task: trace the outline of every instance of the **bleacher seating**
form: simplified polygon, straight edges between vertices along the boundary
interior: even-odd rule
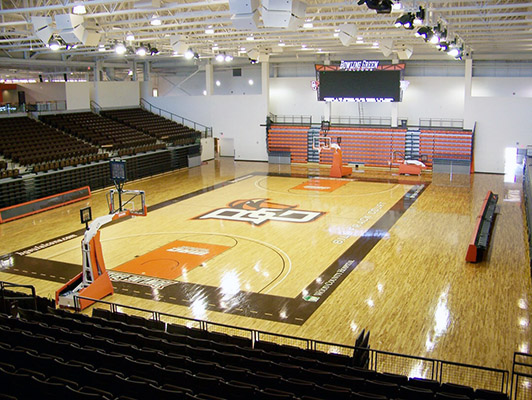
[[[15,118],[3,118],[0,127],[0,152],[5,158],[21,165],[27,166],[50,162],[58,162],[96,155],[98,152],[98,148],[84,142],[30,118],[26,117],[17,117]],[[12,168],[11,176],[18,175]]]
[[[254,347],[249,338],[202,330],[94,308],[92,316],[51,308],[47,312],[21,308],[17,317],[0,314],[0,386],[4,393],[15,398],[28,398],[36,392],[43,399],[71,396],[76,398],[115,399],[181,398],[186,399],[373,399],[432,399],[509,399],[505,394],[458,385],[441,384],[437,381],[380,373],[353,365],[355,358],[344,355],[325,353],[256,340]],[[357,340],[364,341],[369,335],[362,333]]]
[[[290,152],[291,162],[296,163],[305,163],[308,161],[307,154],[309,125],[272,125],[268,131],[268,152]]]
[[[130,127],[91,112],[83,112],[79,113],[66,113],[51,115],[43,115],[39,117],[43,122],[93,144],[94,145],[108,150],[133,149],[140,146],[153,145],[156,143],[156,139]]]
[[[176,145],[181,145],[194,144],[196,140],[201,134],[197,131],[179,123],[170,120],[140,108],[134,108],[132,109],[127,109],[109,110],[101,111],[101,115],[129,126],[151,136],[168,143]]]

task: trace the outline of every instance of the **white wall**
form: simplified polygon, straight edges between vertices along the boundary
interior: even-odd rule
[[[259,126],[265,123],[267,106],[265,96],[259,95],[249,95],[215,96],[178,96],[152,97],[146,100],[157,107],[166,110],[208,126],[212,126],[214,137],[234,138],[235,144],[235,159],[240,160],[267,161],[266,136],[265,126]]]
[[[97,82],[93,82],[93,88],[91,91],[91,99],[103,108],[116,107],[139,106],[140,100],[140,90],[138,81],[124,81],[120,82],[112,81],[101,81]]]
[[[532,78],[510,77],[503,78],[493,77],[474,77],[472,81],[472,91],[471,95],[474,97],[521,97],[532,98]]]
[[[441,118],[464,119],[465,79],[462,77],[407,77],[406,80],[409,81],[409,86],[403,93],[403,101],[398,103],[398,117],[407,117],[409,125],[419,125],[419,118]]]
[[[311,81],[316,78],[306,77],[297,77],[295,78],[270,78],[270,100],[269,109],[271,113],[278,115],[312,115],[312,120],[319,123],[322,115],[325,115],[326,107],[325,102],[317,102],[317,93],[311,87]]]
[[[90,109],[90,98],[91,86],[94,84],[91,82],[66,82],[65,88],[66,96],[67,110],[86,110]]]
[[[472,87],[472,93],[477,96],[466,98],[464,113],[466,127],[472,128],[476,121],[475,158],[475,171],[482,172],[504,173],[504,151],[506,147],[517,147],[517,143],[521,145],[532,145],[532,119],[530,115],[532,108],[532,83],[530,78],[473,78]],[[479,97],[480,93],[486,96]]]
[[[220,81],[220,86],[215,85],[213,95],[240,95],[261,94],[261,71],[260,66],[241,67],[241,77],[233,77],[233,68],[226,68],[220,69],[215,66],[213,76],[213,82]],[[184,95],[195,96],[202,95],[206,87],[206,77],[205,71],[189,71],[188,73],[172,77],[167,76],[163,77],[155,77],[153,86],[159,89],[160,96],[175,96]],[[253,84],[248,83],[252,80]]]
[[[27,103],[47,102],[54,101],[65,101],[66,97],[65,82],[44,82],[42,83],[21,83],[17,84],[18,88],[18,91],[25,91],[25,98]]]

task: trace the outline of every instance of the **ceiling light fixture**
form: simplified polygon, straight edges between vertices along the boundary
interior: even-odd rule
[[[303,28],[308,28],[306,29],[313,28],[313,23],[310,21],[308,21],[303,24]]]
[[[253,35],[251,35],[245,38],[247,39],[245,40],[250,41],[254,41],[255,39]]]
[[[56,51],[60,49],[60,43],[57,39],[53,39],[49,41],[48,45],[51,50]]]
[[[233,60],[233,56],[231,55],[225,55],[224,61],[227,62],[231,62]]]
[[[82,15],[86,14],[86,8],[84,4],[82,2],[81,4],[77,4],[73,6],[72,11],[72,13],[78,15]]]
[[[205,29],[205,34],[214,34],[214,29],[212,28],[209,28]]]
[[[151,25],[154,26],[160,26],[162,23],[161,19],[155,14],[154,14],[151,19],[150,22]]]
[[[142,46],[140,47],[136,50],[136,54],[139,56],[143,57],[145,56],[147,52],[145,47]]]
[[[223,54],[221,53],[220,53],[216,55],[215,60],[218,62],[223,62],[225,58]]]
[[[126,37],[126,40],[131,42],[132,41],[136,40],[135,39],[134,35],[130,32],[129,32]]]
[[[122,43],[118,43],[117,45],[116,43],[115,50],[116,54],[121,55],[125,54],[127,49],[126,50],[126,46]]]
[[[195,53],[194,52],[190,47],[184,54],[185,58],[190,60],[190,59],[194,58]]]

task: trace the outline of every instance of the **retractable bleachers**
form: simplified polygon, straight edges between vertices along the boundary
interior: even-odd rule
[[[349,127],[331,126],[327,133],[334,143],[337,138],[341,138],[341,144],[343,159],[344,163],[362,164],[375,167],[388,167],[393,157],[393,152],[398,151],[405,152],[405,129]],[[332,152],[322,151],[320,154],[320,163],[332,164]],[[319,135],[323,135],[322,131]]]
[[[99,113],[109,119],[114,120],[143,132],[162,141],[176,145],[181,145],[194,144],[197,138],[201,136],[200,132],[181,124],[150,112],[140,108],[135,108],[131,109],[103,110]]]
[[[308,139],[308,132],[311,125],[282,125],[273,124],[268,131],[268,152],[290,152],[291,160],[292,163],[306,163],[308,159],[307,157]]]
[[[428,162],[433,163],[434,159],[445,159],[458,161],[471,162],[473,145],[473,132],[465,130],[436,130],[420,129],[420,152],[428,157]]]
[[[24,166],[37,165],[49,162],[71,162],[78,159],[84,159],[98,154],[98,148],[66,134],[30,118],[26,117],[3,118],[0,126],[0,153],[7,159]]]
[[[427,129],[423,128],[410,130],[405,128],[377,127],[341,125],[331,125],[326,131],[320,130],[320,136],[329,136],[332,143],[336,143],[339,137],[341,141],[343,162],[351,164],[361,164],[372,167],[395,167],[399,165],[395,153],[401,153],[400,160],[407,155],[420,159],[428,168],[432,168],[434,163],[464,165],[467,172],[472,164],[473,144],[473,132],[469,130]],[[308,125],[272,124],[268,131],[268,152],[290,152],[292,163],[306,163],[309,159],[309,153],[312,149],[312,134]],[[319,154],[319,164],[332,164],[333,151],[322,150]]]
[[[152,145],[156,145],[156,139],[130,127],[91,112],[83,112],[79,113],[66,113],[51,115],[43,115],[39,117],[43,122],[93,144],[94,145],[108,150],[131,149],[142,146]]]
[[[44,399],[68,395],[77,398],[117,399],[126,397],[134,399],[162,398],[207,399],[372,399],[377,400],[408,399],[509,399],[505,394],[427,379],[409,378],[403,375],[376,372],[356,365],[355,357],[310,350],[215,332],[94,308],[93,317],[48,307],[48,312],[20,308],[17,317],[0,314],[0,386],[6,394],[19,398],[26,398],[37,390]]]

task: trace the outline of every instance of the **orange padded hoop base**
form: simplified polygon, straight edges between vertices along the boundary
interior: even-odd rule
[[[335,149],[333,156],[333,160],[332,165],[330,172],[330,177],[339,178],[350,175],[352,173],[352,169],[351,167],[347,167],[342,165],[342,153],[341,149]]]

